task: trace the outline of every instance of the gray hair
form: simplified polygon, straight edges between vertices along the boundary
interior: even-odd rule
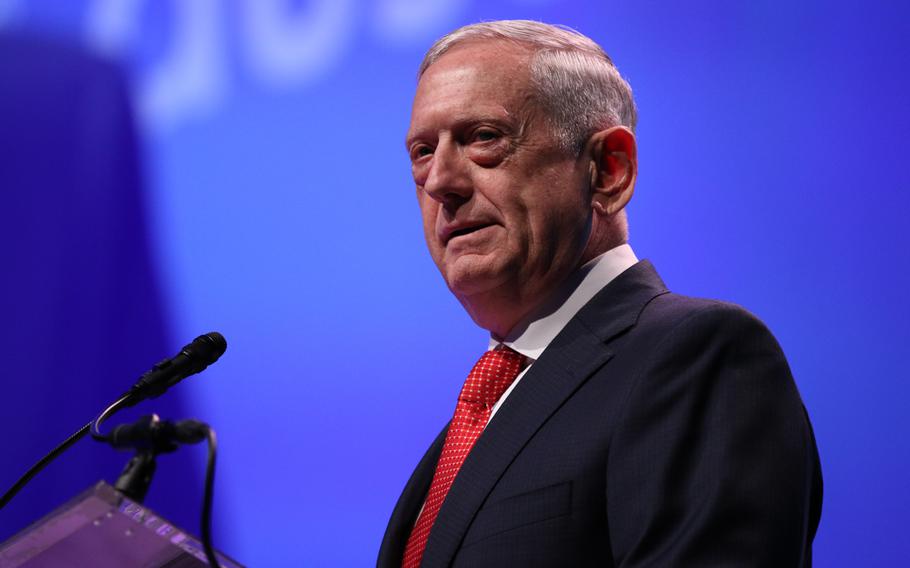
[[[612,126],[623,125],[634,130],[637,120],[637,113],[630,86],[623,78],[605,51],[591,39],[570,28],[526,20],[507,20],[478,23],[462,27],[440,38],[427,52],[418,70],[418,78],[445,53],[457,45],[473,41],[496,40],[510,41],[531,48],[533,52],[530,68],[531,84],[562,146],[568,151],[579,152],[593,133]]]

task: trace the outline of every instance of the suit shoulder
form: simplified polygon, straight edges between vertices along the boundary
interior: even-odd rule
[[[740,305],[724,301],[686,296],[670,292],[656,297],[643,309],[639,317],[638,324],[645,328],[656,328],[665,333],[682,332],[689,336],[696,331],[715,335],[735,337],[744,334],[762,337],[776,341],[765,323],[754,314]]]
[[[672,324],[695,318],[709,320],[734,320],[749,321],[764,325],[757,316],[742,306],[729,302],[718,300],[686,296],[671,292],[655,297],[642,311],[641,319],[657,319]]]

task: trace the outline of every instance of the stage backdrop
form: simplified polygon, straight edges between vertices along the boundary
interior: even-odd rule
[[[200,333],[218,329],[228,338],[228,353],[210,370],[136,410],[176,419],[194,416],[214,424],[221,440],[215,504],[216,544],[249,566],[365,566],[373,563],[387,519],[409,472],[451,413],[461,382],[487,341],[444,287],[424,248],[404,141],[418,62],[434,38],[459,25],[485,19],[532,18],[573,26],[603,44],[633,87],[640,110],[640,177],[630,210],[631,242],[639,257],[652,259],[673,291],[740,302],[764,319],[783,344],[815,427],[825,475],[824,513],[815,545],[818,566],[896,566],[910,557],[904,521],[910,508],[907,401],[908,231],[908,79],[910,6],[905,2],[682,2],[407,0],[2,1],[0,5],[0,178],[7,212],[3,230],[3,387],[0,415],[4,436],[1,481],[7,487],[25,467],[74,430],[154,363]],[[1,539],[97,478],[113,479],[127,456],[85,442],[46,471],[0,517]],[[204,452],[197,447],[162,459],[149,505],[196,532]]]

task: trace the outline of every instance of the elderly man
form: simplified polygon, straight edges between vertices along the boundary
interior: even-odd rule
[[[635,108],[630,89],[599,45],[576,32],[535,22],[507,21],[466,26],[438,40],[421,64],[407,143],[429,251],[447,284],[475,322],[492,333],[489,348],[471,371],[459,396],[453,418],[420,461],[394,509],[379,555],[379,566],[635,566],[808,566],[821,503],[820,467],[811,428],[781,349],[765,327],[745,310],[727,303],[683,297],[669,292],[649,262],[638,261],[628,243],[624,208],[631,198],[636,176]]]

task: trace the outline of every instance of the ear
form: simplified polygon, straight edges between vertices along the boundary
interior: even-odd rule
[[[614,215],[623,209],[632,197],[637,173],[637,148],[634,134],[626,126],[615,126],[594,134],[589,141],[591,161],[591,172],[592,206],[598,214],[610,216]]]

